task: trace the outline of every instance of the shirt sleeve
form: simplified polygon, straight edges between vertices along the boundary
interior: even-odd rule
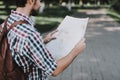
[[[57,66],[56,62],[55,61],[52,56],[46,48],[40,35],[38,32],[34,32],[36,33],[29,35],[31,36],[28,36],[27,42],[28,42],[26,46],[26,48],[28,52],[29,57],[34,64],[39,68],[43,70],[45,73],[45,74],[52,75],[52,74],[56,68]]]

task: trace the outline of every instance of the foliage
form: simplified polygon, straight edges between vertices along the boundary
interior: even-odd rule
[[[118,0],[113,0],[111,5],[111,9],[112,8],[120,13],[120,1]]]
[[[69,10],[65,7],[59,6],[51,6],[53,7],[45,8],[44,12],[40,14],[40,15],[36,17],[36,26],[37,30],[41,32],[42,33],[47,32],[56,28],[57,28],[57,27],[64,18],[66,15],[72,15],[75,11],[76,13],[76,10],[68,11]]]
[[[120,13],[117,12],[117,11],[110,9],[108,9],[106,13],[108,14],[106,15],[109,15],[111,17],[116,21],[120,23]]]

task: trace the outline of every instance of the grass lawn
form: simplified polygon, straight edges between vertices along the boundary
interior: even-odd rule
[[[114,20],[120,23],[120,12],[118,12],[114,10],[108,9],[107,11],[107,15],[108,15],[114,19],[116,19]]]

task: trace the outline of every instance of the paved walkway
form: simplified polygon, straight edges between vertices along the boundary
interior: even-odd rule
[[[87,30],[86,37],[87,47],[85,51],[85,52],[78,56],[74,62],[64,72],[57,77],[55,78],[51,77],[50,80],[120,80],[120,24],[116,22],[108,16],[105,14],[105,10],[103,9],[98,9],[94,10],[95,9],[91,10],[81,10],[73,16],[80,17],[90,17],[90,18]]]

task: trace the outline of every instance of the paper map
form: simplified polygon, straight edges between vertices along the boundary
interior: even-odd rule
[[[57,37],[55,38],[57,39],[53,40],[47,44],[46,43],[46,47],[48,50],[52,55],[55,59],[56,60],[57,60],[65,56],[70,53],[70,52],[79,41],[84,37],[86,29],[88,22],[88,18],[76,18],[68,16],[66,16],[57,29],[59,31],[53,35]]]

